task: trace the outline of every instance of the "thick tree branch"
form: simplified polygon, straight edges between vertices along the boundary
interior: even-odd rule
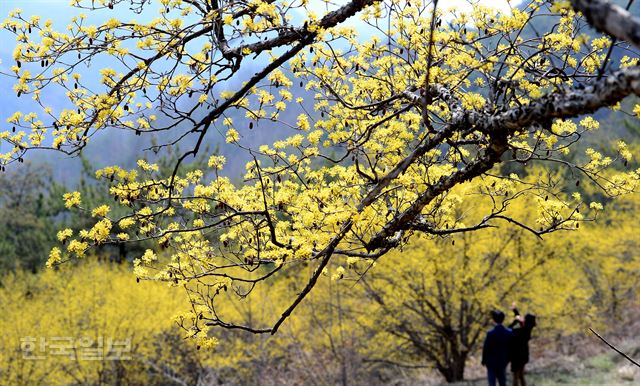
[[[640,49],[640,18],[634,17],[630,12],[619,6],[614,4],[607,0],[570,0],[574,9],[581,12],[592,26],[601,32],[606,33],[618,39],[627,41]]]
[[[306,38],[312,35],[316,36],[317,32],[313,32],[309,31],[306,23],[305,26],[289,30],[281,33],[275,38],[238,47],[230,50],[230,53],[240,55],[245,48],[254,53],[258,53],[295,42]],[[366,7],[380,1],[381,0],[354,0],[349,3],[334,11],[328,13],[318,22],[316,28],[325,29],[333,27],[343,22],[357,13]]]
[[[371,238],[366,248],[372,250],[385,246],[385,240],[399,230],[406,228],[434,198],[458,184],[472,179],[491,169],[507,149],[507,137],[535,123],[554,118],[569,118],[594,112],[600,108],[614,104],[631,94],[640,94],[640,68],[634,67],[621,70],[582,89],[576,89],[565,93],[555,92],[525,106],[517,107],[495,115],[490,115],[475,111],[461,113],[440,135],[445,132],[463,131],[471,127],[488,135],[491,139],[490,144],[478,157],[474,162],[448,176],[444,176],[436,183],[428,187],[408,209],[393,219]],[[401,164],[405,170],[412,161],[405,160]],[[388,185],[391,180],[381,179]],[[405,168],[404,162],[408,162]]]

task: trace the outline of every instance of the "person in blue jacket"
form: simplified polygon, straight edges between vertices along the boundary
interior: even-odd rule
[[[506,315],[501,311],[497,310],[493,310],[490,315],[495,323],[495,327],[488,332],[484,341],[482,356],[482,363],[487,369],[487,374],[489,386],[496,386],[496,380],[500,386],[506,386],[506,369],[510,359],[510,351],[513,335],[511,330],[502,325]]]

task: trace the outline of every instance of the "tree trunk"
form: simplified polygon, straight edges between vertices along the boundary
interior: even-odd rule
[[[442,375],[445,379],[447,383],[459,382],[464,380],[464,371],[466,363],[466,354],[462,353],[452,353],[454,354],[445,366],[439,365],[438,364],[437,369]]]

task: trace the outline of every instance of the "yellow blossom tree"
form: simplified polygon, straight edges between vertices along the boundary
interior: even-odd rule
[[[435,238],[449,237],[501,224],[523,229],[539,237],[559,230],[574,230],[598,205],[564,193],[564,186],[544,178],[524,180],[521,172],[507,172],[507,166],[529,167],[533,164],[557,164],[569,170],[573,184],[590,183],[612,197],[634,191],[640,176],[625,142],[603,153],[590,148],[580,163],[567,156],[586,134],[600,125],[590,114],[601,108],[614,108],[627,96],[640,93],[640,71],[635,56],[613,63],[606,54],[610,47],[621,46],[633,53],[640,25],[628,12],[604,0],[544,2],[534,1],[505,13],[473,3],[469,11],[445,11],[436,2],[349,0],[318,16],[307,1],[253,0],[249,1],[161,0],[156,8],[141,0],[73,1],[76,7],[109,12],[127,6],[140,13],[159,11],[158,17],[146,23],[113,19],[95,27],[82,15],[73,19],[66,32],[54,31],[52,23],[14,11],[2,26],[17,36],[12,72],[17,96],[32,96],[42,111],[13,114],[0,138],[12,146],[0,159],[3,164],[22,160],[25,152],[43,147],[77,155],[97,132],[123,129],[142,135],[168,131],[174,138],[151,148],[158,152],[190,138],[195,144],[177,160],[173,174],[161,174],[156,165],[142,160],[133,171],[114,166],[97,171],[117,203],[128,212],[116,218],[109,207],[87,208],[77,192],[65,196],[66,205],[95,215],[95,225],[74,235],[63,230],[59,237],[66,244],[51,251],[49,266],[82,257],[99,244],[153,241],[156,246],[134,262],[138,279],[167,281],[187,293],[193,306],[181,324],[202,346],[213,346],[208,330],[217,326],[274,334],[310,292],[331,261],[347,261],[328,274],[339,279],[356,260],[374,261],[407,243],[416,233]],[[254,288],[300,264],[313,264],[310,274],[297,276],[297,293],[282,309],[248,325],[217,311],[229,294],[240,299],[255,296]],[[215,131],[224,132],[228,145],[249,156],[243,184],[235,184],[222,171],[225,160],[216,155],[210,158],[208,169],[178,173],[180,163],[200,153],[206,134]],[[246,129],[261,130],[269,122],[291,129],[290,137],[257,147],[250,145]],[[54,89],[63,90],[71,107],[55,112],[40,96]],[[99,58],[113,64],[92,81],[78,69],[78,63],[97,64]],[[538,216],[527,222],[509,209],[516,201],[537,207]],[[549,14],[556,16],[557,23],[550,31],[531,33],[532,22]],[[344,21],[357,14],[371,32],[362,38]],[[483,213],[467,216],[464,208],[474,206],[479,196],[492,201]],[[609,35],[592,38],[583,32],[587,22]],[[262,67],[250,76],[243,70],[251,59]],[[302,113],[289,120],[283,112],[296,108]],[[315,96],[305,101],[301,87]]]

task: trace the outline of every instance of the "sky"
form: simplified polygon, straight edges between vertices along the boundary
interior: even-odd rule
[[[69,0],[0,0],[0,17],[6,16],[12,9],[19,8],[23,9],[27,15],[36,14],[41,15],[46,18],[51,18],[54,22],[59,21],[63,22],[69,19],[73,14],[77,14],[79,11],[69,6]],[[521,0],[514,0],[510,2],[506,0],[475,0],[482,4],[489,5],[494,7],[503,11],[508,11],[510,7],[518,4]],[[461,9],[469,9],[469,1],[465,0],[445,0],[440,2],[440,7],[444,9],[450,8],[455,6]],[[311,8],[319,14],[322,14],[327,8],[327,4],[322,0],[310,0],[309,3]],[[330,10],[345,4],[350,0],[332,0]],[[105,18],[112,16],[107,12],[101,12]],[[0,45],[4,45],[6,42],[0,40]],[[157,0],[151,0],[157,4]]]

